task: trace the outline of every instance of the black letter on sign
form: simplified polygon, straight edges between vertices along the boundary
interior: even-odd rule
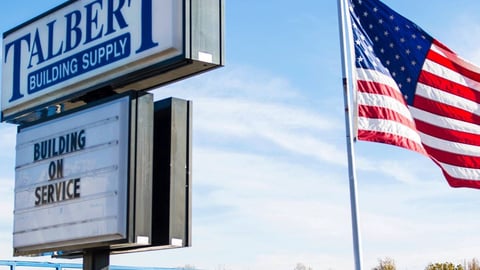
[[[60,160],[50,162],[48,171],[50,180],[53,180],[63,178],[63,159],[58,159]]]
[[[35,161],[39,160],[40,156],[40,145],[39,143],[35,143],[34,146],[34,161]]]
[[[35,190],[35,195],[36,199],[35,201],[35,205],[38,206],[41,204],[41,187],[37,187]]]

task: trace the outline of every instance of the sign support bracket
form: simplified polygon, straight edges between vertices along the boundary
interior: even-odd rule
[[[87,250],[84,252],[83,259],[83,270],[109,270],[110,252],[107,250]]]

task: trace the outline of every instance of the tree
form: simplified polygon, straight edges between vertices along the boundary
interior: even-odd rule
[[[457,265],[456,267],[453,263],[449,262],[444,262],[446,263],[434,263],[436,264],[431,263],[424,269],[427,270],[464,270],[463,266],[461,265]]]
[[[471,270],[480,270],[480,265],[479,261],[475,258],[472,259],[472,260],[468,262],[467,266],[468,268],[466,269]]]
[[[385,257],[387,258],[382,259],[378,259],[379,264],[378,266],[373,268],[372,270],[396,270],[396,266],[394,260],[391,258]]]
[[[305,266],[305,265],[301,263],[297,263],[297,264],[294,269],[295,270],[313,270],[313,268]]]

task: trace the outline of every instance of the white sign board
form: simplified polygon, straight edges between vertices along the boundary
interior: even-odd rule
[[[70,1],[51,11],[4,34],[3,42],[2,75],[2,120],[11,118],[52,103],[97,86],[108,85],[120,77],[135,77],[128,80],[136,80],[135,73],[185,55],[185,41],[184,14],[185,6],[184,1],[174,0],[85,0],[81,1]]]
[[[127,194],[129,146],[130,100],[128,96],[59,118],[29,127],[20,129],[17,135],[17,143],[13,248],[31,250],[47,247],[66,247],[81,244],[121,240],[127,236]]]

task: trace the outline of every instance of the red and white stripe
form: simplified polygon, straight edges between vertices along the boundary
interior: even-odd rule
[[[439,165],[450,185],[454,187],[467,187],[480,188],[480,68],[462,59],[439,42],[435,40],[428,54],[419,77],[413,106],[408,106],[394,80],[390,77],[379,72],[371,70],[357,69],[357,96],[358,114],[357,133],[358,139],[386,143],[406,148],[427,155]]]

